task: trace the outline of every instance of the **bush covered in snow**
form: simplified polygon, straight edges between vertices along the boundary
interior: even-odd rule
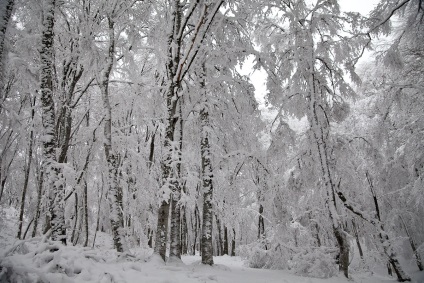
[[[90,282],[102,282],[103,279],[107,282],[117,282],[113,277],[121,270],[139,270],[137,262],[144,262],[146,258],[150,253],[136,252],[132,255],[128,254],[120,254],[111,249],[94,249],[77,246],[65,246],[58,242],[51,241],[45,237],[41,238],[32,238],[28,240],[19,241],[5,252],[0,258],[0,282]]]
[[[320,247],[318,248],[300,248],[297,253],[295,253],[289,263],[290,268],[297,274],[306,276],[310,277],[321,278],[329,278],[337,275],[338,269],[335,260],[335,253],[330,251],[327,247]]]
[[[288,269],[299,275],[317,278],[329,278],[337,275],[338,271],[335,259],[336,250],[326,247],[315,248],[305,247],[306,248],[298,247],[294,248],[279,244],[265,248],[263,244],[259,242],[256,242],[251,244],[239,246],[237,250],[238,255],[245,260],[248,267],[254,268],[277,269]]]

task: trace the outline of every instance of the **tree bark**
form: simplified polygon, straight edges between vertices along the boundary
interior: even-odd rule
[[[194,211],[194,216],[195,220],[194,221],[194,236],[192,250],[192,255],[195,255],[196,251],[196,245],[198,241],[198,232],[199,220],[198,222],[199,217],[198,212],[198,207],[196,203]]]
[[[228,230],[226,226],[224,224],[224,232],[223,249],[223,255],[227,255],[229,254],[228,251],[229,250],[228,247],[229,244],[228,239]]]
[[[265,236],[264,219],[262,215],[264,210],[264,208],[262,204],[260,204],[259,207],[259,213],[258,230],[258,240],[264,241]]]
[[[4,64],[4,46],[6,35],[7,27],[12,14],[13,9],[14,5],[14,0],[1,0],[1,5],[5,7],[4,8],[0,10],[0,11],[4,12],[0,15],[0,102],[2,102],[4,98],[4,92],[3,94],[5,76],[4,75],[5,71]],[[2,108],[2,103],[0,103],[0,113]]]
[[[205,78],[206,74],[205,65],[203,65],[203,71],[201,79],[200,77],[202,95],[203,95],[204,104],[200,112],[201,128],[201,143],[200,147],[201,153],[202,178],[203,196],[203,212],[202,235],[202,241],[201,245],[202,255],[202,263],[204,264],[213,265],[213,247],[212,236],[213,230],[212,226],[213,220],[212,202],[213,196],[213,184],[212,182],[213,178],[211,154],[210,149],[209,136],[210,126],[205,83]]]
[[[44,167],[44,176],[47,181],[49,201],[49,209],[51,226],[52,232],[51,236],[53,240],[60,241],[66,245],[66,230],[64,212],[64,186],[61,177],[61,168],[57,165],[56,154],[55,113],[53,97],[53,52],[54,28],[55,0],[45,0],[45,6],[43,24],[42,38],[40,52],[41,61],[40,76],[40,88],[42,107],[43,111],[42,115],[43,133],[43,154],[45,159],[43,163]]]
[[[94,248],[96,238],[98,230],[99,230],[100,220],[100,212],[101,206],[103,195],[103,185],[102,183],[101,190],[98,203],[97,216],[95,232],[93,237],[93,241],[92,246]],[[102,179],[103,181],[103,177],[102,175]]]
[[[74,243],[74,240],[77,227],[78,219],[79,221],[78,214],[78,193],[74,193],[75,199],[75,205],[74,220],[74,224],[71,236],[71,243]]]
[[[217,248],[214,254],[214,255],[221,256],[222,254],[223,245],[221,229],[221,224],[219,219],[217,215],[215,214],[216,223],[217,233],[218,236],[216,240],[217,242]]]
[[[33,130],[33,122],[35,114],[35,98],[34,100],[34,104],[31,103],[31,127],[29,140],[28,151],[28,161],[26,165],[24,179],[24,184],[22,192],[21,201],[19,220],[19,224],[17,236],[18,239],[21,239],[21,234],[22,230],[23,220],[25,206],[25,202],[28,185],[29,178],[32,160],[33,150],[34,133]]]
[[[88,193],[87,182],[88,181],[84,180],[83,195],[84,201],[83,206],[84,204],[84,221],[85,227],[84,225],[85,234],[85,238],[84,247],[86,247],[88,246],[89,234],[88,215]]]
[[[29,223],[26,229],[25,230],[24,234],[23,235],[22,239],[25,239],[31,225],[34,221],[34,216]]]
[[[358,249],[361,259],[363,259],[363,252],[359,237],[359,235],[357,227],[355,222],[352,218],[353,233],[354,231],[355,238],[358,248]]]
[[[176,167],[175,178],[177,179],[172,187],[173,191],[172,193],[171,212],[171,233],[170,254],[170,258],[174,258],[181,259],[181,207],[179,203],[181,196],[181,171],[182,157],[183,135],[183,119],[182,114],[183,100],[180,96],[179,101],[179,109],[178,114],[179,126],[178,149],[177,154],[178,162]],[[178,15],[176,20],[179,20]],[[175,124],[176,121],[172,122]],[[175,125],[174,129],[175,132]]]
[[[181,254],[187,254],[188,251],[187,246],[188,236],[187,221],[186,208],[184,207],[182,207],[181,228]]]
[[[44,176],[44,172],[41,167],[39,170],[38,176],[37,193],[37,200],[36,211],[34,219],[34,224],[33,228],[32,237],[35,237],[36,235],[37,230],[38,226],[38,222],[40,217],[41,206],[41,202],[43,190],[42,191],[43,185]]]
[[[114,22],[111,15],[108,15],[108,34],[109,38],[108,47],[108,52],[105,66],[100,74],[99,85],[101,92],[105,109],[104,128],[104,136],[105,134],[104,145],[105,155],[108,168],[107,184],[108,186],[108,195],[110,207],[110,218],[113,237],[114,245],[118,252],[123,252],[128,250],[125,241],[125,233],[123,225],[122,189],[119,185],[118,179],[119,177],[119,155],[113,151],[112,142],[112,110],[109,98],[109,80],[111,71],[114,63],[115,45]]]
[[[236,233],[234,227],[233,229],[233,234],[231,248],[231,256],[235,256],[236,244]]]

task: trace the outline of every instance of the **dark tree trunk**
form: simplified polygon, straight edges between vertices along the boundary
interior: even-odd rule
[[[236,244],[236,233],[234,227],[233,230],[233,235],[232,239],[231,252],[231,256],[235,256]]]
[[[32,237],[35,237],[36,235],[37,230],[38,226],[38,222],[40,217],[41,206],[41,202],[43,190],[42,191],[43,185],[43,179],[44,181],[43,173],[44,175],[42,168],[40,168],[39,171],[38,183],[37,188],[37,202],[35,215],[34,220],[34,225],[32,235]]]
[[[228,230],[226,226],[224,226],[224,232],[223,249],[223,255],[227,255],[229,254],[228,251],[229,250],[228,247],[229,243],[228,242]]]
[[[74,220],[74,224],[71,236],[71,243],[74,243],[75,235],[77,227],[78,219],[78,194],[76,193],[74,193],[75,199],[75,205]]]
[[[4,92],[3,94],[5,76],[4,78],[4,74],[5,72],[4,63],[4,44],[6,36],[7,27],[12,14],[13,9],[14,5],[14,0],[3,0],[1,4],[2,5],[4,5],[4,8],[0,10],[4,13],[0,14],[0,102],[3,102],[4,98]],[[0,113],[2,108],[2,103],[0,103]]]
[[[166,201],[162,201],[158,211],[158,217],[155,242],[154,253],[160,255],[160,256],[165,262],[166,256],[166,250],[167,238],[168,230],[169,208],[169,203]]]
[[[263,215],[264,208],[262,204],[260,204],[259,207],[259,213],[258,230],[258,239],[260,240],[264,240],[265,236],[264,219],[262,213]]]
[[[182,114],[183,100],[181,96],[179,99],[179,109],[178,113],[179,127],[179,135],[178,139],[179,145],[177,156],[178,156],[177,171],[174,176],[178,179],[173,187],[172,199],[171,206],[172,204],[171,227],[170,259],[172,257],[181,260],[181,222],[181,217],[180,213],[182,208],[180,207],[179,203],[181,196],[181,166],[182,162],[183,130],[183,119]],[[172,122],[176,124],[176,121]]]
[[[148,230],[148,246],[151,248],[153,248],[153,229],[152,231],[149,227]]]
[[[187,243],[188,237],[187,238],[188,232],[188,230],[186,216],[187,218],[186,212],[186,208],[184,207],[182,208],[181,227],[181,254],[185,255],[186,254],[188,253]]]
[[[175,204],[172,210],[172,214],[175,210],[179,216],[179,209],[176,211],[177,204],[180,196],[180,187],[176,180],[177,176],[172,167],[173,157],[172,150],[173,152],[172,143],[174,140],[175,118],[177,103],[177,90],[178,86],[174,80],[176,75],[176,69],[179,63],[181,43],[174,37],[180,28],[181,21],[180,0],[176,0],[172,2],[173,8],[171,22],[173,26],[168,36],[167,73],[168,71],[168,85],[166,91],[166,103],[167,107],[165,135],[164,142],[164,148],[167,154],[161,164],[161,168],[164,186],[167,186],[172,193],[170,197],[164,193],[161,197],[163,200],[159,208],[154,253],[160,256],[164,261],[166,256],[166,248],[168,233],[168,226],[170,202],[169,199],[175,200]],[[170,256],[180,258],[178,244],[180,238],[179,233],[179,224],[175,223],[176,219],[172,219],[175,225],[171,225],[171,241],[174,241],[173,246],[170,251]],[[174,44],[178,52],[175,53]]]
[[[200,114],[201,126],[201,143],[200,147],[201,151],[202,178],[203,196],[203,212],[202,235],[201,249],[202,253],[202,263],[204,264],[213,265],[213,243],[212,238],[213,230],[212,226],[213,220],[212,202],[213,196],[213,178],[211,154],[210,149],[209,136],[210,126],[205,84],[205,80],[206,74],[205,65],[203,65],[202,77],[200,78],[201,86],[201,90],[203,93],[203,100],[204,106],[201,110]]]
[[[23,236],[22,239],[25,239],[30,227],[34,221],[34,217],[32,218],[31,219],[31,220],[28,225],[27,228],[26,228]]]
[[[24,184],[22,192],[21,201],[19,220],[19,224],[17,238],[21,240],[21,233],[22,229],[24,212],[25,206],[25,202],[28,185],[29,178],[32,160],[33,150],[34,133],[33,130],[33,122],[35,114],[35,98],[33,105],[31,102],[31,127],[29,140],[28,153],[28,161],[26,165],[24,179]]]
[[[361,259],[363,259],[363,252],[359,237],[359,235],[357,227],[355,222],[352,218],[352,225],[354,234],[358,249]]]
[[[221,224],[217,215],[215,214],[216,221],[217,233],[218,236],[216,240],[217,242],[217,248],[214,254],[214,255],[221,256],[222,254],[223,245],[221,229]]]
[[[66,230],[64,214],[64,187],[61,178],[61,170],[57,163],[56,156],[55,110],[53,96],[53,51],[54,29],[55,0],[46,0],[45,5],[42,36],[40,52],[41,61],[40,76],[40,88],[42,108],[43,109],[42,118],[42,122],[44,131],[43,146],[43,154],[45,159],[43,163],[44,167],[44,176],[48,182],[49,209],[52,234],[52,239],[66,244]]]
[[[88,246],[89,234],[88,213],[88,193],[87,182],[84,178],[83,196],[84,200],[84,224],[85,236],[84,247],[86,247]]]
[[[195,222],[194,220],[194,236],[192,250],[192,255],[195,255],[196,249],[196,245],[198,241],[198,228],[200,224],[199,225],[198,217],[199,219],[198,211],[198,207],[196,203],[194,213]]]

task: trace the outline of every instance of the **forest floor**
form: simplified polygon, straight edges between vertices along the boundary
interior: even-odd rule
[[[249,268],[240,257],[220,256],[214,258],[214,266],[205,266],[200,263],[200,256],[182,256],[182,262],[165,263],[160,260],[151,257],[151,249],[136,248],[131,250],[131,255],[119,256],[111,247],[111,239],[106,233],[98,233],[95,248],[86,248],[79,246],[64,246],[41,237],[21,241],[14,239],[16,227],[14,213],[0,214],[0,282],[97,282],[115,282],[124,283],[128,282],[147,283],[198,283],[202,282],[221,283],[333,283],[353,282],[370,283],[396,282],[396,278],[387,276],[382,268],[381,273],[376,272],[352,272],[349,281],[341,275],[326,279],[322,279],[298,276],[286,270],[273,270]],[[424,272],[416,272],[414,268],[410,273],[414,283],[424,283]]]

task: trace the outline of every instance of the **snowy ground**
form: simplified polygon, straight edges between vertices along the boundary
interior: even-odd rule
[[[45,238],[30,239],[23,241],[14,240],[16,226],[14,214],[9,210],[7,214],[0,215],[0,232],[0,282],[93,282],[115,282],[124,283],[128,282],[147,283],[198,283],[202,282],[231,283],[292,283],[319,283],[323,282],[330,283],[356,282],[367,283],[396,282],[395,278],[382,275],[367,273],[352,273],[352,278],[348,280],[341,276],[325,279],[320,279],[297,276],[286,270],[275,270],[255,269],[246,267],[243,261],[240,257],[223,256],[214,258],[215,266],[205,266],[201,264],[199,256],[182,256],[183,263],[177,263],[165,264],[160,260],[150,257],[151,249],[144,249],[140,248],[131,250],[131,255],[119,257],[111,247],[110,236],[104,233],[99,233],[94,249],[77,246],[63,246],[59,243],[52,242]],[[410,272],[415,283],[424,283],[424,272]]]

